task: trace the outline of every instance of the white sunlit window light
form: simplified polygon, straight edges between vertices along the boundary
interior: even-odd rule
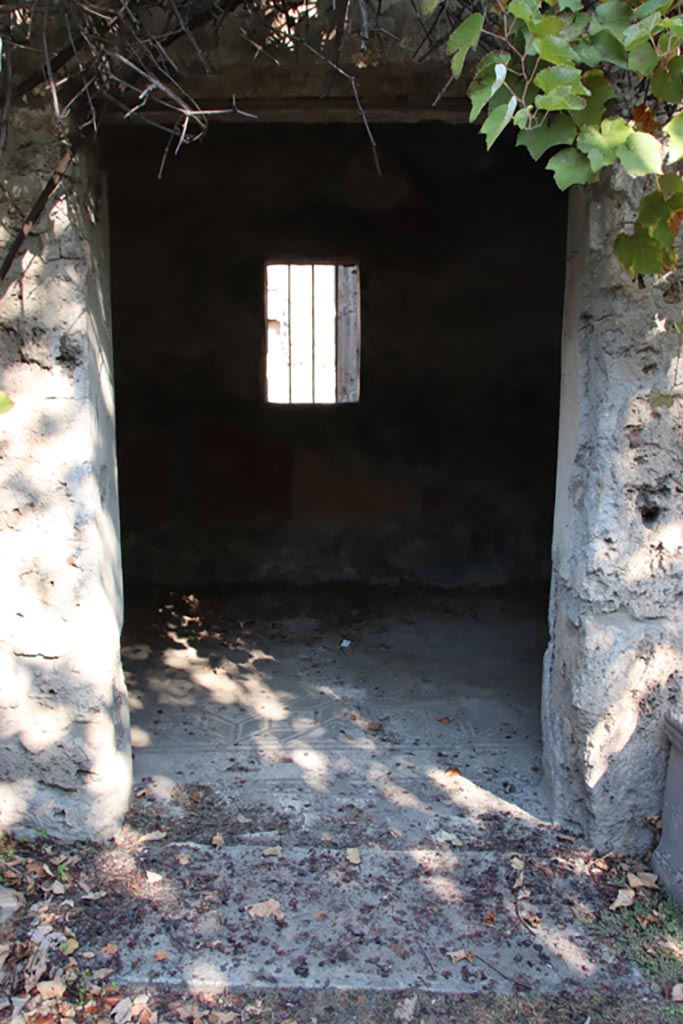
[[[267,330],[266,397],[268,402],[279,404],[330,404],[359,402],[360,393],[360,302],[359,269],[357,264],[339,264],[267,263],[266,268],[266,308]]]

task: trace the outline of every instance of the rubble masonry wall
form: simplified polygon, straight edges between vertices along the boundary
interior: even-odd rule
[[[122,600],[115,446],[112,353],[108,287],[108,237],[106,191],[94,159],[85,152],[72,163],[4,283],[0,303],[0,386],[14,400],[14,407],[0,418],[0,563],[3,567],[0,613],[0,828],[45,831],[55,836],[103,837],[114,833],[128,803],[131,781],[128,714],[119,656]],[[14,119],[9,151],[3,156],[0,247],[3,253],[57,162],[60,150],[46,111],[25,108]]]

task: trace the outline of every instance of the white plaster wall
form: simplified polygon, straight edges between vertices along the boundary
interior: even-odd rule
[[[85,156],[70,166],[64,184],[55,192],[3,288],[0,309],[1,388],[14,399],[14,408],[0,418],[0,559],[3,566],[0,613],[0,827],[28,831],[44,829],[55,835],[104,836],[116,830],[129,798],[131,775],[126,702],[118,650],[122,613],[115,456],[110,317],[107,290],[107,245],[106,204],[93,160]],[[60,147],[52,139],[48,114],[27,109],[14,118],[11,149],[2,162],[2,231],[0,245],[3,251],[55,165]]]
[[[616,233],[634,219],[640,188],[619,172],[611,172],[595,189],[575,192],[570,205],[561,402],[549,648],[546,656],[543,705],[545,773],[553,810],[559,820],[579,826],[595,846],[639,852],[652,840],[646,817],[657,814],[661,806],[667,750],[662,727],[666,708],[681,701],[683,662],[683,473],[683,411],[678,366],[679,338],[665,321],[680,319],[675,282],[667,278],[654,284],[630,280],[611,253]],[[676,395],[671,408],[649,401],[653,388]]]

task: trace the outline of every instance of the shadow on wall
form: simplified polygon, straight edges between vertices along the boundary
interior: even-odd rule
[[[127,701],[120,665],[119,640],[122,612],[108,285],[106,205],[92,154],[81,154],[75,182],[57,190],[3,287],[1,388],[13,398],[14,408],[0,419],[2,488],[1,537],[3,631],[0,742],[0,826],[72,837],[110,835],[117,828],[131,792]],[[42,114],[27,112],[12,137],[31,137],[30,154],[16,159],[17,180],[9,177],[3,236],[10,236],[25,195],[36,195],[42,186],[51,154],[40,147],[40,131],[47,131]],[[23,159],[30,159],[30,174],[21,174]]]

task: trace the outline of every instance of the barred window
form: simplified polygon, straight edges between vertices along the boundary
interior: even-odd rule
[[[360,302],[359,269],[358,264],[332,263],[267,263],[266,268],[266,308],[267,328],[266,397],[268,402],[282,404],[333,404],[358,402],[360,395]]]

